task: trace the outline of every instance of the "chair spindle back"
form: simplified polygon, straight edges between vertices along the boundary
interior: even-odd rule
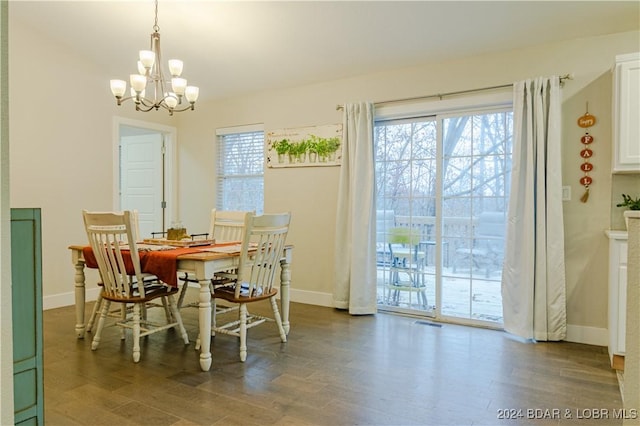
[[[274,214],[265,214],[257,217],[251,213],[246,217],[245,230],[246,234],[242,241],[240,260],[238,268],[238,284],[235,289],[237,299],[241,294],[251,297],[259,296],[270,292],[273,285],[277,267],[282,257],[290,221],[290,213]]]
[[[212,208],[209,234],[210,238],[215,239],[216,243],[230,242],[234,241],[241,242],[244,236],[246,215],[250,212],[244,211],[228,211],[213,209]]]
[[[103,291],[113,297],[133,298],[133,283],[132,276],[136,278],[135,282],[143,282],[139,256],[136,244],[137,237],[134,218],[130,211],[118,212],[90,212],[83,210],[83,216],[88,239],[97,263],[104,286]],[[126,268],[129,259],[134,272],[131,277]],[[140,285],[138,288],[139,296],[144,297],[144,286]]]

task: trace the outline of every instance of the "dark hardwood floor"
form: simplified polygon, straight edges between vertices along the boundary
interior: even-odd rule
[[[183,309],[183,317],[192,342],[186,347],[173,329],[143,339],[141,363],[133,364],[131,334],[121,343],[116,327],[106,328],[98,351],[90,351],[91,335],[80,341],[74,335],[74,306],[44,311],[45,419],[48,425],[404,425],[476,425],[623,424],[618,411],[623,407],[614,370],[610,370],[606,348],[569,343],[523,343],[500,331],[434,323],[388,314],[354,317],[338,310],[294,303],[291,307],[292,328],[287,343],[281,343],[274,325],[268,324],[249,330],[247,362],[239,362],[237,338],[221,335],[212,340],[213,364],[210,372],[201,372],[194,344],[197,334],[197,309]]]

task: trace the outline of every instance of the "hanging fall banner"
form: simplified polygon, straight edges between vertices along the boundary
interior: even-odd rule
[[[589,133],[588,129],[596,123],[596,117],[588,113],[588,103],[587,105],[587,112],[582,116],[578,118],[577,123],[579,127],[587,129],[580,140],[583,148],[580,152],[580,156],[583,160],[583,163],[579,166],[584,175],[579,181],[581,185],[585,187],[585,191],[583,195],[580,199],[581,202],[586,203],[589,197],[589,188],[593,181],[592,177],[588,175],[593,169],[594,167],[590,160],[593,155],[593,151],[590,147],[594,141],[594,137]]]

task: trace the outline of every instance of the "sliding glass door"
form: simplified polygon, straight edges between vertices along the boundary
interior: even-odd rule
[[[432,118],[427,117],[419,119],[386,121],[375,125],[377,235],[378,299],[380,307],[401,311],[419,311],[432,316],[436,305],[436,265],[437,260],[436,241],[437,173],[437,122]]]
[[[503,257],[505,221],[508,201],[511,160],[512,115],[510,110],[494,109],[452,114],[427,116],[408,119],[378,121],[375,127],[378,290],[378,302],[381,309],[474,322],[502,323],[501,291],[500,287]]]

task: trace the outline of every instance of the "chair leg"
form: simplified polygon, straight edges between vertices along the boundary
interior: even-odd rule
[[[240,306],[240,361],[245,362],[247,354],[247,346],[246,342],[247,328],[247,307],[243,302]]]
[[[181,288],[180,294],[177,303],[178,309],[181,309],[183,305],[189,284],[190,283],[186,280],[188,276],[189,275],[185,275],[185,280],[183,284]]]
[[[211,321],[212,326],[211,328],[212,330],[211,336],[215,337],[215,329],[217,324],[216,319],[216,313],[217,307],[216,298],[212,297],[211,302],[212,307],[211,310],[212,323]]]
[[[103,300],[100,316],[98,323],[96,332],[92,341],[91,349],[96,350],[100,342],[101,336],[102,331],[109,311],[111,302],[107,300]]]
[[[281,340],[283,342],[287,342],[286,333],[283,327],[280,313],[277,304],[276,297],[274,296],[270,298],[270,300],[273,311],[274,318],[279,331]]]
[[[141,307],[141,319],[147,320],[147,306],[146,304],[142,304]]]
[[[100,291],[95,302],[92,312],[90,316],[89,321],[86,327],[86,332],[91,332],[93,326],[96,319],[100,313],[100,309],[102,300],[102,296]]]
[[[423,303],[422,304],[424,309],[427,310],[428,308],[428,302],[427,298],[426,293],[424,290],[420,290],[418,294],[419,295],[419,299],[421,298]]]
[[[188,335],[182,321],[181,315],[178,309],[177,304],[173,296],[169,296],[168,299],[169,304],[173,317],[177,323],[178,328],[181,335],[185,344],[189,344],[189,340]],[[166,298],[162,297],[163,301]],[[166,303],[166,301],[163,302]]]
[[[168,323],[174,321],[175,319],[172,312],[172,308],[169,306],[165,297],[161,297],[163,307],[165,312],[165,316]]]
[[[121,320],[124,324],[126,322],[127,310],[127,306],[124,302],[120,304],[121,308]],[[124,327],[120,327],[121,339],[121,340],[125,340],[126,335]]]
[[[141,331],[140,327],[141,313],[141,303],[135,303],[133,307],[133,360],[135,363],[139,362],[141,356],[140,351],[140,337]]]

